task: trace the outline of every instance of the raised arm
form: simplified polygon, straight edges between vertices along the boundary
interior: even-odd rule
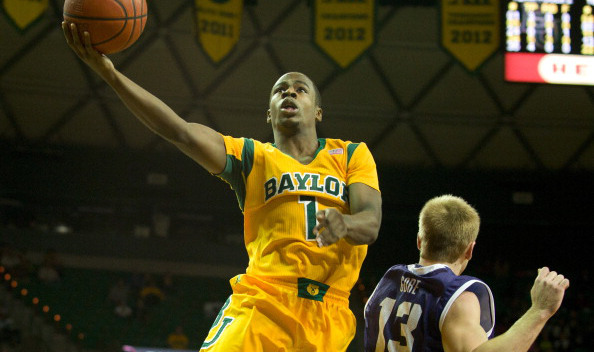
[[[216,174],[222,172],[225,166],[226,156],[224,142],[221,135],[209,127],[195,123],[189,123],[178,115],[162,101],[128,78],[116,69],[108,57],[97,52],[91,45],[90,34],[86,32],[79,34],[75,24],[63,22],[62,27],[67,43],[76,54],[111,87],[131,112],[144,124],[151,130],[176,146],[208,171]]]
[[[478,300],[473,293],[465,292],[458,297],[450,309],[444,321],[442,329],[442,341],[445,352],[489,352],[493,351],[524,352],[528,350],[534,342],[548,320],[553,316],[560,306],[566,289],[569,285],[569,281],[561,275],[545,267],[540,269],[531,291],[532,305],[525,314],[516,321],[512,327],[503,334],[491,340],[487,340],[486,334],[480,325],[480,309]]]
[[[381,222],[382,212],[381,206],[382,201],[380,192],[365,184],[361,183],[354,183],[349,186],[349,197],[351,214],[342,214],[337,210],[333,208],[329,208],[318,212],[317,216],[318,224],[313,230],[317,237],[318,246],[326,246],[336,242],[343,237],[353,245],[370,244],[376,240],[378,235]]]

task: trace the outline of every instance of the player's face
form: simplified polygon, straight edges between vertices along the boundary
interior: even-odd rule
[[[294,72],[283,75],[274,85],[271,92],[268,114],[268,121],[272,123],[273,128],[283,127],[312,126],[315,128],[315,121],[321,121],[321,109],[316,106],[316,97],[313,82],[303,74]]]

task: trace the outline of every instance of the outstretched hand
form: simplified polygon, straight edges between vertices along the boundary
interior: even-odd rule
[[[62,27],[66,41],[72,50],[76,53],[78,57],[97,73],[102,76],[115,68],[111,60],[106,56],[94,49],[91,43],[90,33],[86,31],[80,33],[75,23],[71,23],[64,21],[62,23]]]
[[[318,223],[314,228],[314,234],[316,234],[316,241],[319,247],[327,246],[337,242],[339,240],[347,235],[347,226],[345,222],[343,214],[336,209],[332,208],[326,208],[328,209],[321,210],[316,213],[316,218]]]
[[[569,286],[569,280],[562,275],[554,271],[550,271],[548,267],[543,267],[538,270],[538,275],[531,290],[532,306],[550,317],[559,309],[563,299],[565,291]]]

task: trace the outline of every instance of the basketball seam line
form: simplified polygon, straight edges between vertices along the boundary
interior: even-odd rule
[[[140,16],[126,17],[112,18],[96,17],[80,16],[71,14],[64,12],[64,16],[67,16],[76,19],[92,20],[111,21],[132,20],[138,19],[142,19],[148,16],[148,14],[138,15]]]

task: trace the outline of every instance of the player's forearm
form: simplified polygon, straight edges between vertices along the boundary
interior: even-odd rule
[[[355,245],[370,244],[376,241],[379,233],[380,224],[380,220],[375,212],[371,211],[365,211],[352,215],[345,215],[345,220],[347,227],[347,231],[346,240]]]
[[[503,334],[495,338],[485,342],[473,350],[473,352],[491,352],[498,351],[521,352],[527,352],[538,336],[550,316],[534,308],[530,308],[521,318],[517,320],[511,328]]]
[[[144,124],[154,132],[173,143],[180,143],[187,130],[187,123],[162,101],[115,69],[99,73],[103,78],[112,88],[131,112]]]

